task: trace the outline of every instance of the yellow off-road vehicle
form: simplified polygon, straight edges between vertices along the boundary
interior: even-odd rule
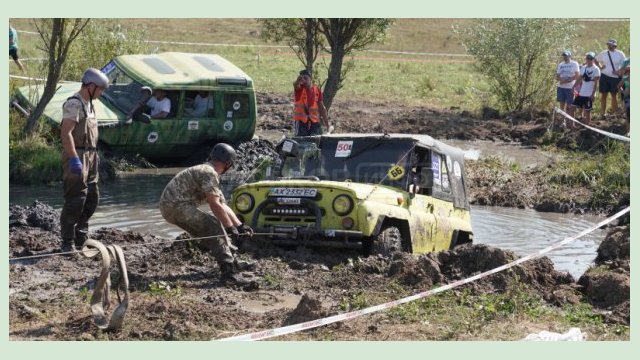
[[[466,196],[463,151],[424,135],[394,134],[336,134],[284,139],[276,146],[280,156],[266,171],[267,180],[241,185],[232,194],[232,207],[242,220],[265,238],[278,244],[354,248],[360,248],[367,254],[390,254],[397,251],[420,253],[450,249],[458,245],[472,242],[473,236],[470,219],[470,207]]]

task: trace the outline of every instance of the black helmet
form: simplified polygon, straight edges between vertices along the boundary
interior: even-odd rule
[[[104,89],[108,88],[109,84],[109,80],[105,74],[99,70],[92,68],[88,68],[84,73],[82,77],[82,84],[88,85],[86,84],[94,83],[95,85]]]
[[[209,159],[212,161],[218,161],[224,163],[229,169],[235,163],[236,157],[236,153],[233,147],[228,144],[224,143],[220,143],[215,145],[211,151]]]

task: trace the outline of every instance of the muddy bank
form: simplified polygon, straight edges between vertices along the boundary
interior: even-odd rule
[[[440,110],[419,106],[408,106],[389,103],[379,103],[368,101],[353,101],[337,99],[330,110],[330,116],[335,127],[335,132],[342,133],[351,132],[355,133],[378,132],[420,134],[427,134],[438,139],[481,140],[512,142],[535,146],[552,143],[561,148],[584,151],[600,151],[605,148],[606,138],[587,129],[571,130],[554,127],[556,134],[550,138],[546,133],[551,124],[551,113],[543,111],[536,112],[501,114],[496,110],[487,107],[476,113],[458,109]],[[290,131],[292,106],[291,97],[265,93],[256,94],[258,105],[258,129]],[[593,119],[591,125],[609,132],[624,134],[623,117],[615,117],[610,119]]]
[[[630,226],[626,225],[612,228],[598,249],[598,254],[594,266],[587,270],[578,281],[585,298],[598,309],[603,316],[610,322],[630,324]]]
[[[248,291],[225,287],[218,281],[219,269],[211,257],[189,242],[173,242],[147,234],[104,228],[92,232],[91,237],[106,244],[113,243],[123,246],[129,270],[131,301],[123,329],[113,332],[100,331],[92,323],[88,302],[99,271],[99,262],[77,255],[57,256],[10,262],[9,289],[9,322],[11,339],[70,340],[191,340],[217,338],[276,327],[344,312],[393,300],[485,271],[507,263],[517,258],[512,252],[481,245],[466,246],[456,250],[417,256],[398,254],[391,257],[361,257],[355,252],[279,248],[263,242],[250,241],[241,256],[256,261],[257,269],[247,275],[255,279],[257,286]],[[580,303],[583,299],[574,279],[566,273],[555,271],[550,259],[543,257],[454,290],[448,296],[467,298],[460,306],[476,309],[475,302],[488,297],[521,291],[553,308]],[[522,338],[537,328],[545,328],[549,319],[540,319],[541,323],[525,327],[508,335],[482,331],[487,316],[463,321],[477,321],[478,331],[446,335],[437,329],[439,325],[404,319],[393,311],[361,318],[351,323],[337,324],[295,335],[307,339],[329,339],[409,340],[418,339],[433,340]],[[9,257],[17,257],[55,252],[60,246],[60,237],[53,226],[58,212],[42,204],[37,203],[28,207],[10,207]],[[491,326],[510,327],[513,316],[489,320]],[[435,302],[433,306],[440,312],[452,306]]]

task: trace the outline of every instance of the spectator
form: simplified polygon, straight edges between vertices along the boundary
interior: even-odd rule
[[[630,61],[626,61],[621,64],[619,72],[623,77],[618,86],[621,93],[624,105],[625,117],[625,132],[628,136],[630,132]]]
[[[170,99],[166,97],[166,92],[161,89],[154,89],[155,96],[150,98],[147,102],[147,104],[151,109],[150,116],[157,119],[169,117],[168,116],[171,110],[171,103]]]
[[[588,125],[590,123],[591,113],[593,106],[593,101],[595,97],[596,84],[600,77],[600,69],[595,64],[595,53],[589,52],[585,55],[586,63],[580,70],[580,75],[576,82],[575,87],[579,89],[578,95],[574,100],[570,113],[573,117],[573,114],[575,107],[579,107],[583,109],[585,114],[584,123]]]
[[[213,102],[212,98],[207,91],[199,91],[194,100],[193,104],[193,108],[186,109],[187,114],[194,117],[204,117],[208,115],[213,108]]]
[[[329,121],[327,111],[324,105],[322,93],[318,86],[313,84],[311,73],[308,69],[301,70],[297,79],[293,84],[294,90],[294,112],[293,116],[294,124],[294,136],[309,136],[322,134],[322,130],[319,122],[321,119],[329,133],[331,129],[331,124]]]
[[[621,51],[617,49],[617,41],[614,39],[609,39],[607,43],[608,49],[603,51],[596,56],[595,63],[601,71],[602,75],[599,82],[599,91],[601,95],[600,108],[600,114],[604,117],[606,113],[607,101],[608,94],[611,93],[611,110],[613,114],[618,110],[617,97],[618,88],[617,86],[621,79],[617,72],[618,72],[620,63],[624,61],[626,55]]]
[[[559,103],[559,108],[565,111],[570,107],[574,100],[573,89],[576,80],[579,76],[580,71],[580,67],[578,63],[571,59],[572,53],[568,49],[562,52],[563,61],[558,64],[556,74],[556,80],[558,81],[557,92],[557,100]]]
[[[20,60],[19,61],[18,48],[18,44],[17,39],[18,41],[17,33],[15,29],[9,25],[9,55],[14,61],[19,68],[21,72],[24,72],[24,68]]]

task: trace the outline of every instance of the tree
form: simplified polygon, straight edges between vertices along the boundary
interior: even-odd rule
[[[463,29],[455,29],[468,53],[474,56],[476,68],[488,77],[491,88],[504,109],[508,111],[518,111],[543,107],[549,103],[554,89],[554,64],[558,60],[561,49],[565,48],[576,32],[574,20],[564,19],[484,19],[476,22],[473,26]]]
[[[371,44],[383,40],[389,27],[394,21],[387,19],[317,18],[319,19],[272,19],[260,20],[263,27],[263,37],[269,40],[280,41],[287,41],[289,45],[296,53],[307,69],[313,69],[315,61],[320,50],[330,53],[331,58],[327,71],[327,79],[324,89],[324,103],[327,109],[331,107],[334,97],[342,86],[350,67],[344,65],[344,58],[353,55],[354,51],[362,50]],[[328,48],[322,46],[325,40]]]
[[[71,44],[83,30],[88,23],[90,19],[76,19],[48,18],[33,21],[42,42],[40,49],[44,51],[48,54],[47,73],[48,73],[43,93],[36,107],[31,113],[25,125],[25,132],[28,136],[33,133],[37,121],[43,113],[46,106],[52,98],[55,93],[57,84],[60,79],[64,64],[67,58]]]
[[[392,20],[386,19],[373,19],[331,18],[329,19],[318,19],[320,26],[320,31],[324,36],[330,48],[331,58],[328,71],[327,81],[324,90],[324,103],[327,109],[331,107],[333,100],[339,89],[343,87],[343,82],[346,77],[349,67],[343,69],[343,64],[345,56],[349,56],[355,51],[365,49],[368,45],[383,40],[386,34],[386,30],[392,24]]]
[[[285,41],[294,52],[302,63],[306,69],[313,71],[315,62],[319,53],[323,46],[323,42],[318,31],[318,20],[311,18],[290,18],[288,19],[259,19],[258,21],[262,27],[262,38],[268,41],[280,42]]]

